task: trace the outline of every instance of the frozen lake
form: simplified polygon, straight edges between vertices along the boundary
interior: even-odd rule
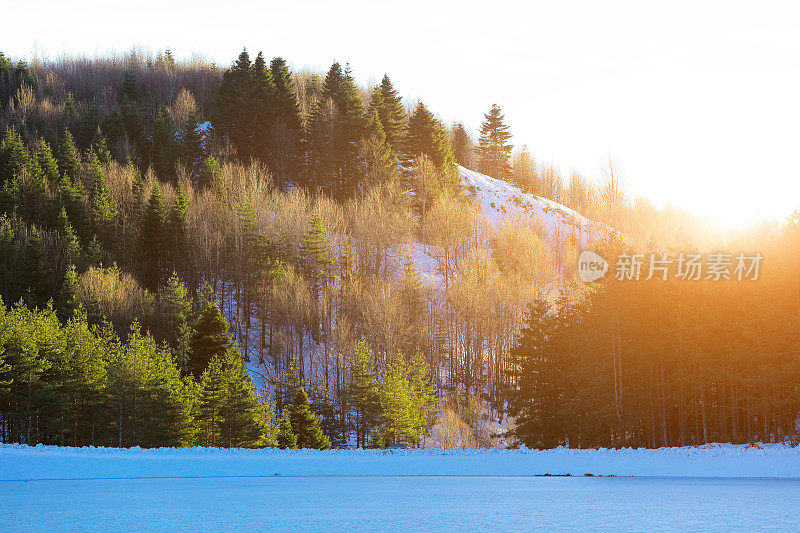
[[[412,476],[336,477],[272,477],[225,477],[0,481],[0,531],[38,531],[219,530],[408,531],[498,531],[543,529],[553,531],[574,530],[657,531],[800,530],[800,479],[708,478],[544,477]]]

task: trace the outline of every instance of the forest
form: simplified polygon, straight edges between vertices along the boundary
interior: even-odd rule
[[[761,225],[726,235],[709,220],[630,196],[613,161],[600,177],[562,176],[556,165],[536,160],[526,146],[514,147],[511,132],[500,106],[490,106],[476,139],[463,123],[446,124],[421,101],[407,102],[386,74],[375,87],[359,86],[349,65],[334,62],[326,73],[291,70],[286,60],[242,53],[228,66],[135,49],[120,55],[23,61],[0,55],[0,442],[133,447],[203,446],[308,448],[420,446],[653,447],[723,442],[796,441],[800,432],[800,297],[800,210],[782,225]],[[758,280],[723,279],[578,282],[574,266],[583,246],[612,259],[625,252],[668,253],[760,252],[765,258]],[[609,229],[580,239],[568,229],[550,230],[533,218],[510,215],[496,225],[486,218],[459,177],[459,168],[472,169],[568,207]]]

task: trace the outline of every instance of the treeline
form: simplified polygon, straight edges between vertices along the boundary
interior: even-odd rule
[[[797,327],[800,297],[796,261],[800,254],[800,219],[796,218],[778,240],[750,239],[732,244],[752,256],[757,249],[764,257],[757,280],[738,280],[730,264],[731,279],[693,281],[671,278],[662,281],[660,272],[650,281],[610,279],[584,295],[566,289],[555,302],[540,300],[530,306],[528,322],[513,353],[515,385],[509,392],[511,412],[516,418],[515,436],[530,447],[547,448],[563,445],[575,447],[678,446],[716,442],[796,442],[800,426],[800,332]],[[619,243],[607,248],[608,258],[620,250]],[[693,253],[689,250],[668,250],[674,259],[679,252]],[[655,250],[659,257],[666,250]]]
[[[1,442],[150,447],[200,445],[234,447],[326,448],[343,445],[352,434],[360,446],[415,445],[431,426],[435,401],[424,361],[417,356],[408,360],[401,354],[380,374],[376,373],[368,344],[361,342],[356,348],[347,395],[348,416],[341,425],[332,414],[331,398],[323,384],[307,384],[293,369],[278,386],[276,403],[268,389],[257,391],[228,332],[228,327],[215,302],[205,302],[193,311],[178,280],[172,277],[164,320],[173,342],[158,343],[150,333],[144,333],[135,321],[124,338],[117,335],[108,322],[92,327],[81,307],[63,322],[51,306],[33,310],[21,303],[8,309],[0,301],[0,438]]]

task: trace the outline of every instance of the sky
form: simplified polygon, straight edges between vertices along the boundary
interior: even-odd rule
[[[229,64],[245,46],[253,55],[262,49],[266,57],[281,55],[296,69],[307,67],[324,73],[333,61],[349,62],[360,84],[376,83],[386,72],[409,103],[421,98],[444,122],[462,121],[475,133],[492,103],[499,103],[510,125],[515,146],[526,145],[536,159],[558,166],[566,177],[574,170],[598,180],[611,158],[621,170],[628,189],[660,206],[672,205],[734,225],[760,220],[781,220],[800,206],[800,2],[787,2],[580,2],[362,1],[225,1],[187,0],[125,2],[125,8],[94,0],[24,2],[0,0],[9,21],[3,24],[0,49],[12,57],[54,57],[65,54],[100,54],[137,45],[156,51],[169,47],[178,58],[197,53],[223,66]]]

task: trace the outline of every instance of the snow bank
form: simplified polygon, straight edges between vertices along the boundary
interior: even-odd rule
[[[546,451],[516,450],[448,450],[426,449],[402,450],[343,450],[329,451],[264,449],[260,450],[206,448],[170,449],[61,448],[53,446],[0,445],[0,480],[134,478],[228,477],[255,476],[482,476],[586,475],[693,477],[749,477],[800,478],[800,448],[776,444],[754,445],[732,445],[712,444],[699,447],[649,449],[581,450],[560,448]]]

